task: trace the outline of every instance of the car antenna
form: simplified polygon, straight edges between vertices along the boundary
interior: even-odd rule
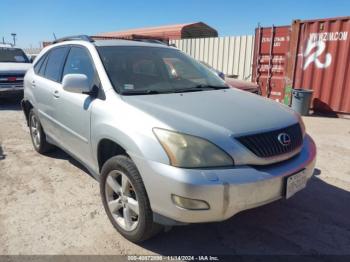
[[[54,41],[55,40],[57,40],[55,33],[53,32]]]

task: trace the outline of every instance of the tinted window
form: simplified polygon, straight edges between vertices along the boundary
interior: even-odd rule
[[[41,67],[43,63],[44,62],[47,55],[45,54],[44,56],[40,58],[40,59],[34,66],[34,70],[36,74],[38,74]]]
[[[44,76],[45,71],[48,59],[48,55],[46,55],[43,60],[43,62],[39,69],[38,74],[42,76]]]
[[[153,60],[145,59],[141,59],[134,64],[133,65],[133,73],[136,74],[146,75],[153,76],[160,75],[158,74],[156,66]]]
[[[63,64],[67,54],[68,48],[64,47],[60,48],[52,49],[49,54],[45,72],[45,77],[54,81],[59,82],[60,83]]]
[[[198,69],[197,71],[195,67],[188,66],[188,63],[187,63],[180,59],[169,57],[171,58],[165,57],[167,58],[163,58],[163,60],[166,65],[168,72],[170,78],[178,78],[193,79],[194,81],[201,78],[201,74],[200,76]]]
[[[77,47],[72,47],[68,55],[65,66],[63,72],[63,77],[68,74],[83,74],[87,76],[90,83],[91,85],[93,81],[95,73],[93,65],[89,55],[88,51],[83,48]]]
[[[4,47],[0,47],[0,62],[5,63],[7,62],[12,63],[29,63],[29,61],[27,57],[24,52],[20,49],[16,48]]]
[[[154,93],[177,92],[190,90],[198,91],[219,88],[227,88],[224,82],[214,72],[183,53],[175,49],[150,47],[123,47],[108,46],[97,48],[110,80],[117,91],[123,94],[128,94],[132,93],[137,94],[154,91],[150,93]]]

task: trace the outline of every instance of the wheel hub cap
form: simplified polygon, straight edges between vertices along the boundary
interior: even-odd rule
[[[107,177],[105,188],[105,191],[108,208],[112,215],[116,223],[126,231],[132,231],[137,227],[139,218],[139,205],[134,187],[131,182],[125,174],[120,171],[115,170],[111,172]]]

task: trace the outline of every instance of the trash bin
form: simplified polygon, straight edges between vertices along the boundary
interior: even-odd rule
[[[293,89],[292,94],[292,102],[291,106],[293,110],[304,116],[306,116],[309,114],[309,110],[312,96],[313,92],[313,90],[303,89]]]

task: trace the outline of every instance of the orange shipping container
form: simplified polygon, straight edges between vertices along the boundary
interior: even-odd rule
[[[297,50],[294,69],[292,73],[293,79],[293,86],[296,88],[304,88],[314,90],[312,107],[318,111],[331,111],[345,113],[350,113],[350,17],[340,18],[305,21],[295,21],[291,28],[298,37],[298,42],[297,47],[293,50]]]
[[[262,91],[262,95],[268,97],[281,103],[284,97],[286,76],[286,70],[290,41],[290,26],[276,26],[278,27],[264,28],[256,28],[255,37],[253,65],[253,80],[258,83]]]
[[[273,99],[289,104],[291,88],[297,88],[312,89],[314,92],[311,106],[314,110],[323,112],[350,113],[350,17],[337,17],[339,18],[322,19],[301,21],[296,19],[290,26],[257,29],[254,56],[254,61],[253,79],[261,85],[265,95]]]

